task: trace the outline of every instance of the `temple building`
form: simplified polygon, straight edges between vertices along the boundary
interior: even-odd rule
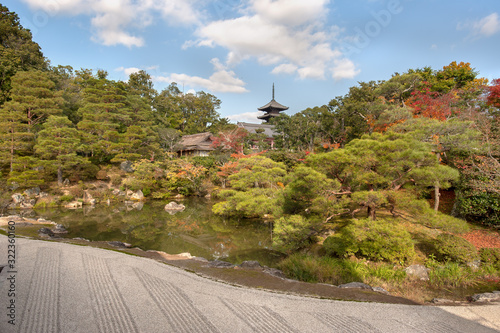
[[[283,111],[288,109],[288,107],[284,106],[277,102],[276,103],[275,96],[274,85],[273,83],[272,94],[272,100],[267,104],[257,109],[261,111],[265,112],[265,114],[257,117],[259,119],[261,119],[265,121],[265,122],[269,122],[270,118],[279,116],[279,113]]]

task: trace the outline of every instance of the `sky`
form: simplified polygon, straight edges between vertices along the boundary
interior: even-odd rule
[[[76,69],[107,70],[109,79],[127,81],[130,73],[144,69],[152,78],[156,90],[161,91],[174,81],[184,93],[203,91],[214,95],[222,101],[218,112],[232,121],[261,123],[257,116],[264,114],[256,109],[270,102],[274,83],[276,101],[290,108],[285,112],[290,115],[310,107],[325,105],[333,98],[347,94],[350,88],[363,81],[389,80],[394,73],[428,66],[439,70],[453,61],[470,63],[481,76],[490,80],[500,78],[500,0],[214,0],[5,0],[1,3],[17,13],[23,26],[31,30],[33,37],[53,66],[69,65]]]

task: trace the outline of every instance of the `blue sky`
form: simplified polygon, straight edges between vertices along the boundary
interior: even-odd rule
[[[22,25],[32,31],[34,38],[53,65],[69,65],[74,68],[105,69],[111,79],[126,81],[131,72],[144,69],[152,76],[156,89],[160,91],[171,82],[176,82],[186,93],[201,90],[215,95],[222,101],[220,115],[234,121],[259,122],[257,108],[270,102],[272,83],[276,86],[276,101],[289,107],[288,114],[293,114],[307,108],[326,104],[335,97],[343,95],[359,81],[386,80],[394,73],[427,66],[439,69],[453,61],[469,62],[484,77],[491,79],[500,78],[500,2],[496,0],[350,0],[113,0],[3,0],[3,4],[18,14]]]

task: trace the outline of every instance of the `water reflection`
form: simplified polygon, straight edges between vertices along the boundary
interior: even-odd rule
[[[272,225],[263,221],[226,219],[214,215],[211,211],[212,202],[197,198],[181,201],[187,207],[182,211],[171,214],[163,209],[167,202],[154,202],[101,205],[93,207],[86,206],[82,209],[76,210],[57,209],[36,211],[39,216],[64,225],[69,231],[66,237],[73,238],[80,237],[95,241],[120,241],[130,243],[135,247],[139,247],[145,250],[158,250],[173,254],[177,253],[186,252],[209,259],[225,259],[237,264],[245,260],[257,260],[265,265],[272,266],[281,258],[280,254],[272,250]]]

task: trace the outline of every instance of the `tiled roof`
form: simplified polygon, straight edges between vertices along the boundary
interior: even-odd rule
[[[257,110],[266,111],[270,109],[285,110],[287,110],[289,107],[284,106],[272,99],[269,103],[259,108]]]
[[[212,139],[211,141],[212,134],[208,132],[203,132],[205,133],[200,133],[189,135],[182,136],[181,140],[177,145],[177,151],[184,150],[182,151],[193,150],[197,150],[210,151],[215,149],[212,146]]]
[[[258,124],[248,123],[242,122],[238,122],[237,125],[251,133],[256,133],[257,128],[258,129],[264,129],[264,134],[268,137],[272,137],[277,134],[274,130],[274,125]]]

